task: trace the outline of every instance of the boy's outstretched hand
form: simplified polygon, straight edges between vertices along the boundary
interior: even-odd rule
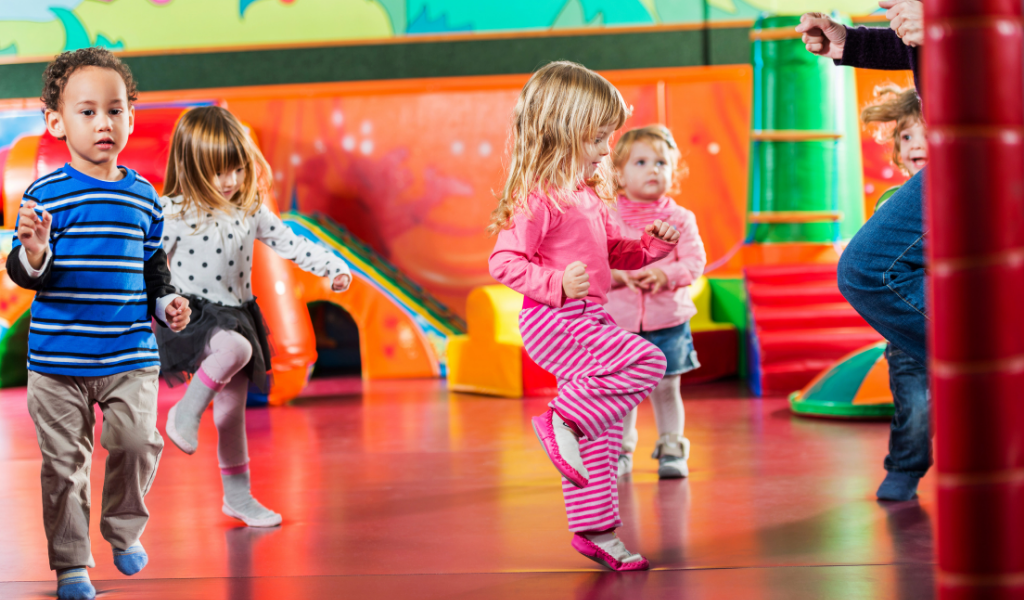
[[[347,290],[351,284],[352,279],[350,274],[340,274],[333,279],[331,289],[336,292],[343,292]]]
[[[647,226],[645,231],[656,238],[669,243],[676,243],[680,237],[680,234],[676,228],[670,224],[661,220],[657,220],[652,224]]]
[[[19,210],[19,218],[17,236],[23,247],[30,265],[35,269],[41,268],[46,250],[49,245],[50,230],[52,219],[51,214],[44,210],[41,216],[36,213],[35,209],[37,202],[30,200],[25,202]]]
[[[180,332],[187,326],[190,320],[191,310],[189,306],[188,300],[180,296],[170,302],[167,306],[165,312],[165,322],[170,329],[175,332]]]

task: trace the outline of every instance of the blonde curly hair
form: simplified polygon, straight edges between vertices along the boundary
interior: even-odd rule
[[[567,199],[582,184],[590,185],[603,200],[611,205],[615,202],[614,181],[606,160],[588,181],[585,175],[584,147],[602,126],[621,127],[631,111],[616,88],[602,76],[576,63],[565,61],[556,61],[546,65],[534,73],[521,92],[513,112],[509,145],[509,162],[508,175],[502,191],[498,196],[498,206],[492,213],[488,232],[492,234],[510,227],[514,214],[527,211],[527,199],[535,190],[544,193],[558,210],[564,210]]]
[[[892,84],[878,87],[874,90],[875,102],[862,110],[861,119],[865,124],[876,123],[882,124],[876,128],[875,138],[880,144],[893,143],[892,162],[906,173],[907,170],[900,157],[901,144],[900,133],[916,124],[925,125],[920,98],[914,88],[901,88]]]

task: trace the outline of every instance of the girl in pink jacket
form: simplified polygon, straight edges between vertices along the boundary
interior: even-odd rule
[[[706,256],[693,213],[677,205],[666,193],[672,189],[674,181],[685,174],[680,167],[680,153],[670,131],[658,124],[626,132],[616,144],[613,159],[619,195],[615,220],[624,234],[638,238],[645,224],[655,219],[672,224],[681,233],[676,247],[668,256],[640,270],[612,270],[612,291],[608,298],[608,311],[622,328],[647,340],[663,351],[667,361],[667,372],[650,396],[659,434],[652,457],[659,460],[659,478],[688,477],[689,441],[683,435],[685,416],[680,390],[680,375],[700,366],[693,344],[689,321],[697,312],[687,288],[702,275],[706,262]],[[618,462],[618,475],[632,472],[632,455],[638,442],[635,408],[625,419],[623,443]]]
[[[611,268],[639,269],[671,253],[679,236],[673,225],[655,220],[635,236],[625,237],[611,215],[614,193],[606,158],[610,153],[609,136],[624,123],[629,110],[617,89],[601,76],[573,62],[553,62],[538,70],[524,87],[514,108],[508,178],[489,228],[498,238],[489,262],[491,276],[525,296],[519,322],[526,351],[535,362],[556,376],[560,390],[546,413],[533,418],[533,426],[542,446],[560,473],[573,548],[585,556],[616,571],[648,569],[650,563],[638,553],[629,552],[614,532],[620,525],[617,491],[617,460],[622,441],[622,420],[658,383],[665,371],[665,358],[656,346],[619,328],[603,308],[611,285]]]

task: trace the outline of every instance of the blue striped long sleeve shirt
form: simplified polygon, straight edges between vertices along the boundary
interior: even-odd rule
[[[76,376],[106,376],[130,370],[159,365],[159,356],[151,325],[144,266],[157,252],[162,256],[163,217],[157,194],[151,184],[132,170],[122,167],[126,177],[114,182],[94,179],[66,165],[61,169],[39,179],[27,190],[23,201],[35,200],[39,214],[44,209],[52,215],[50,235],[51,263],[45,280],[39,288],[31,309],[28,368],[35,372]],[[11,255],[21,246],[15,238]]]

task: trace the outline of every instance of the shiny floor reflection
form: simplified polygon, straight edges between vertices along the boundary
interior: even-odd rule
[[[633,476],[620,484],[624,541],[650,558],[656,569],[648,573],[621,575],[601,572],[570,548],[557,477],[534,437],[528,418],[544,409],[544,399],[506,400],[447,393],[442,381],[360,382],[356,380],[317,380],[293,406],[247,411],[255,494],[286,518],[282,527],[267,530],[249,529],[222,515],[212,419],[208,413],[201,428],[199,453],[189,458],[168,443],[148,504],[153,517],[143,538],[151,564],[135,578],[122,577],[114,568],[94,515],[92,534],[97,567],[90,572],[102,598],[234,600],[300,598],[569,598],[579,600],[630,598],[720,599],[932,598],[934,485],[931,475],[923,481],[920,501],[885,504],[873,500],[887,443],[887,425],[791,418],[782,399],[750,399],[738,382],[686,388],[687,434],[693,445],[689,480],[659,481],[648,453],[656,438],[652,413],[644,403],[639,420],[641,439]],[[39,452],[21,388],[0,391],[0,534],[0,598],[52,598],[56,586],[47,565],[39,502]],[[93,478],[94,511],[98,511],[104,451],[97,448]],[[161,392],[162,418],[182,389]]]

